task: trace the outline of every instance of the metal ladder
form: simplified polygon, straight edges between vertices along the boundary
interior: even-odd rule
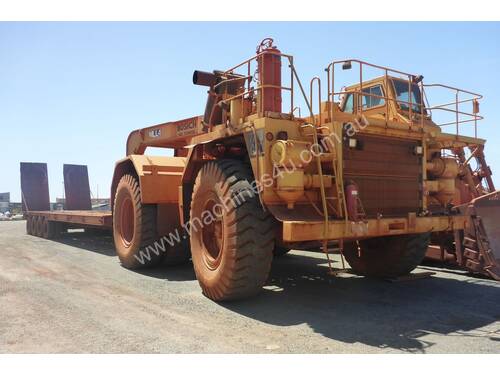
[[[327,197],[323,179],[323,168],[321,162],[321,156],[316,156],[316,160],[317,168],[320,180],[320,190],[322,202],[324,222],[322,249],[326,256],[330,275],[336,275],[345,270],[345,264],[343,252],[343,240],[339,240],[338,244],[338,248],[330,249],[328,245],[329,216],[328,207],[328,200],[334,200],[337,204],[337,214],[344,216],[347,229],[348,221],[347,208],[345,198],[342,173],[340,171],[339,160],[340,162],[339,151],[340,147],[336,147],[331,151],[335,154],[332,158],[332,167],[335,183],[336,197]],[[313,77],[310,82],[310,112],[313,125],[313,143],[319,147],[318,134],[321,124],[321,81],[319,77]],[[342,269],[335,272],[332,266],[332,261],[330,257],[330,250],[336,250],[340,251],[342,263]],[[316,119],[312,110],[313,96],[313,87],[315,81],[318,85],[318,119]],[[331,121],[333,116],[329,116]]]
[[[312,77],[310,84],[310,95],[309,100],[295,69],[292,63],[290,66],[293,76],[297,79],[297,83],[308,108],[311,119],[314,124],[306,124],[302,125],[303,128],[310,127],[312,128],[313,143],[319,147],[318,136],[318,125],[315,118],[312,107],[312,90],[314,81],[318,81],[318,105],[319,109],[318,116],[319,123],[321,123],[321,82],[319,77]],[[330,274],[335,274],[332,267],[332,262],[329,256],[328,241],[329,220],[328,205],[323,177],[323,172],[320,156],[315,156],[317,168],[320,179],[320,189],[322,204],[322,210],[324,223],[322,247],[323,251],[326,255]],[[343,179],[341,173],[339,173],[338,159],[338,148],[335,151],[336,154],[332,165],[336,182],[337,198],[339,202],[339,213],[343,210],[346,222],[346,229],[348,224],[348,218],[346,214],[346,210],[345,197],[343,191]],[[343,241],[339,241],[339,249],[341,253],[343,266],[344,265],[343,246]],[[334,117],[332,115],[330,119]]]

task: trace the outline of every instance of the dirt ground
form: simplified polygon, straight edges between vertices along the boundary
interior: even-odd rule
[[[92,237],[83,233],[71,233],[56,242],[25,235],[24,222],[0,222],[0,353],[308,353],[381,353],[404,352],[447,353],[500,353],[500,283],[471,276],[461,271],[422,266],[416,272],[431,270],[437,273],[431,278],[395,283],[371,280],[347,274],[334,278],[326,274],[326,262],[322,254],[295,251],[274,261],[268,284],[258,297],[241,302],[215,303],[201,295],[191,264],[179,267],[162,267],[134,273],[121,267],[114,253],[111,236]]]

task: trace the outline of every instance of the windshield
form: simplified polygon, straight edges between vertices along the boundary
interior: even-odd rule
[[[408,81],[398,80],[393,80],[393,82],[396,94],[396,98],[401,109],[405,111],[409,111],[409,106],[410,98],[408,94],[409,90],[409,86]],[[417,84],[411,84],[411,95],[412,111],[415,113],[421,113],[422,111],[421,102],[422,104],[422,97],[421,92]],[[425,107],[423,110],[424,115],[426,114]]]

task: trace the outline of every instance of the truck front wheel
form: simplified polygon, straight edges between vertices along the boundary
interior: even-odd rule
[[[123,176],[118,184],[113,209],[113,233],[115,248],[122,265],[126,268],[133,269],[143,268],[155,265],[161,261],[164,254],[160,248],[154,246],[156,237],[156,216],[157,214],[156,205],[147,205],[142,203],[139,183],[134,176],[128,174]]]
[[[258,294],[268,277],[273,256],[275,225],[270,215],[263,210],[257,194],[252,187],[253,175],[249,167],[241,162],[233,160],[218,160],[209,162],[203,166],[196,179],[191,202],[190,231],[192,258],[196,275],[204,294],[211,299],[217,301],[240,299]]]
[[[384,278],[394,278],[408,274],[416,268],[421,263],[425,256],[430,239],[430,233],[423,233],[421,234],[414,234],[391,236],[372,238],[360,241],[346,242],[344,246],[344,254],[347,261],[355,273],[364,276]]]

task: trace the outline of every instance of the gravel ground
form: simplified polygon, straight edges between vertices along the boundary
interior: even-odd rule
[[[25,235],[23,222],[0,222],[0,353],[293,353],[389,353],[393,352],[458,353],[500,353],[500,283],[470,276],[463,272],[423,266],[419,270],[431,270],[437,273],[431,278],[394,283],[370,280],[346,274],[334,278],[326,275],[326,262],[321,254],[294,251],[274,262],[270,279],[262,294],[250,300],[230,303],[215,303],[202,296],[191,265],[171,268],[161,267],[149,271],[133,272],[121,267],[113,250],[112,239],[108,236],[92,237],[83,233],[71,233],[56,242]]]

